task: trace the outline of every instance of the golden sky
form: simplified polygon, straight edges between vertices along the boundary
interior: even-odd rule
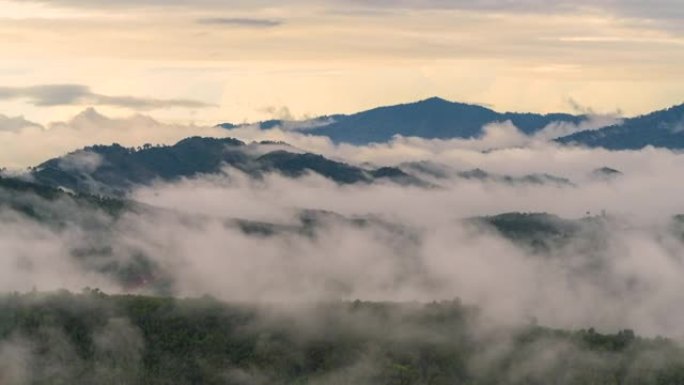
[[[275,117],[301,118],[320,114],[352,112],[372,107],[438,96],[457,101],[484,104],[495,109],[538,112],[592,110],[599,112],[623,111],[628,116],[684,102],[684,7],[679,0],[578,0],[574,1],[508,0],[249,0],[0,0],[0,115],[24,117],[40,123],[67,119],[89,106],[114,116],[142,113],[171,122],[209,124],[226,121],[238,123]]]

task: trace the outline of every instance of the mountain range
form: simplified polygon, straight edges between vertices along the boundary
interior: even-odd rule
[[[256,124],[262,129],[270,129],[279,126],[313,135],[329,137],[334,143],[347,143],[359,145],[386,142],[398,135],[406,137],[418,137],[428,139],[476,138],[482,135],[484,126],[494,123],[511,122],[524,134],[532,135],[553,124],[571,124],[580,126],[592,117],[588,115],[575,115],[562,113],[542,114],[509,112],[501,113],[479,105],[458,103],[435,97],[412,103],[381,107],[348,115],[338,114],[302,121],[269,120]],[[636,117],[624,119],[621,123],[586,130],[557,138],[557,143],[593,147],[601,147],[614,150],[639,149],[648,146],[676,149],[684,148],[684,104]],[[228,123],[218,125],[229,130],[240,126]]]
[[[63,156],[51,159],[30,169],[28,177],[37,184],[82,193],[109,196],[124,196],[132,189],[159,181],[173,181],[181,178],[221,172],[226,166],[236,169],[254,178],[273,172],[289,177],[297,177],[310,173],[316,174],[340,184],[369,183],[384,181],[405,185],[432,186],[441,178],[452,177],[512,184],[540,184],[573,185],[571,181],[551,175],[541,174],[518,177],[490,174],[484,170],[452,170],[440,165],[423,162],[406,163],[393,167],[380,167],[351,164],[302,151],[285,143],[269,141],[246,143],[236,139],[189,137],[171,146],[146,145],[139,148],[127,148],[117,144],[90,146]],[[319,118],[304,122],[267,121],[260,124],[263,130],[287,123],[289,129],[297,129],[299,123],[311,135],[329,135],[334,141],[349,141],[356,143],[388,139],[395,135],[417,136],[428,138],[471,137],[481,135],[482,125],[498,121],[509,120],[527,134],[532,134],[555,122],[578,124],[590,117],[580,115],[500,113],[480,106],[449,102],[443,99],[431,98],[420,102],[379,108],[351,115],[337,115]],[[651,146],[675,149],[684,148],[684,105],[625,120],[621,124],[577,133],[556,139],[559,144],[609,148],[613,150],[636,149]],[[621,174],[616,170],[606,168],[595,171],[595,176],[602,179],[613,178]],[[225,123],[224,129],[239,127]]]
[[[481,169],[461,170],[429,161],[403,163],[392,167],[375,167],[371,165],[354,165],[315,154],[301,151],[285,143],[268,141],[247,143],[231,138],[190,137],[170,146],[157,146],[147,145],[137,148],[127,148],[118,144],[90,146],[59,157],[48,160],[31,169],[23,176],[40,186],[47,186],[77,193],[117,197],[124,197],[135,188],[151,185],[156,182],[172,182],[185,178],[222,173],[227,168],[238,170],[251,178],[258,179],[269,173],[276,173],[289,178],[296,178],[309,174],[315,174],[339,184],[366,184],[384,182],[428,188],[437,187],[450,180],[476,181],[512,185],[550,185],[571,187],[575,184],[568,179],[548,174],[531,174],[516,176],[493,174]]]

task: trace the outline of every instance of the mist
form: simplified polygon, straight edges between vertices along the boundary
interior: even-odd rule
[[[93,145],[118,143],[124,146],[141,146],[146,143],[163,144],[172,144],[184,138],[197,135],[210,136],[226,136],[226,131],[220,128],[196,125],[166,123],[160,122],[148,116],[140,114],[122,117],[109,117],[101,114],[93,108],[88,108],[68,121],[58,122],[46,122],[42,124],[28,122],[14,125],[13,129],[0,129],[0,144],[3,148],[0,158],[0,166],[12,170],[35,166],[44,161],[76,150],[80,148]]]
[[[433,187],[407,186],[386,182],[341,186],[315,174],[293,179],[271,173],[258,180],[226,167],[222,174],[201,176],[139,188],[129,198],[155,209],[127,213],[113,222],[88,213],[89,221],[104,221],[105,235],[77,224],[56,230],[15,215],[2,221],[3,265],[3,290],[17,290],[96,287],[115,292],[155,292],[147,287],[122,287],[91,264],[85,265],[71,256],[72,250],[97,245],[104,239],[121,264],[140,254],[147,255],[169,283],[172,294],[183,296],[211,295],[227,301],[299,302],[343,299],[423,301],[458,298],[481,307],[492,318],[508,324],[534,319],[545,325],[574,328],[594,326],[610,330],[628,326],[650,335],[684,336],[683,312],[673,311],[683,294],[681,240],[672,230],[672,216],[684,212],[684,204],[677,199],[684,191],[675,182],[684,162],[680,153],[650,148],[623,152],[558,146],[542,138],[520,138],[516,129],[507,123],[486,128],[484,137],[474,140],[428,140],[398,137],[389,143],[364,146],[334,145],[326,139],[278,130],[258,132],[249,127],[233,133],[259,133],[249,139],[287,140],[298,151],[318,151],[330,157],[353,164],[401,167],[409,162],[428,162],[446,172],[438,178],[406,167],[414,175],[434,183]],[[573,220],[603,214],[600,249],[582,237],[541,257],[486,226],[474,226],[466,219],[509,212],[545,212]],[[571,184],[517,183],[462,178],[457,172],[476,168],[503,175],[542,173],[570,179]],[[285,229],[270,235],[254,235],[228,223],[236,219],[277,225]],[[73,167],[98,168],[98,158],[65,158]],[[598,178],[591,171],[606,165],[623,173],[613,178]],[[301,231],[302,213],[317,213],[316,226],[310,231]]]
[[[5,306],[31,306],[64,309],[68,315],[92,312],[90,345],[75,342],[69,331],[47,325],[29,334],[9,334],[0,344],[0,383],[23,385],[51,377],[74,383],[134,381],[148,369],[141,361],[159,341],[150,338],[149,325],[109,301],[167,301],[166,310],[204,317],[203,308],[219,301],[239,313],[239,334],[256,335],[255,356],[303,359],[277,336],[284,332],[297,348],[344,336],[366,341],[388,341],[413,353],[415,346],[440,346],[462,352],[468,373],[483,381],[492,376],[513,382],[540,381],[555,375],[580,376],[596,372],[612,373],[620,358],[587,349],[561,336],[543,335],[521,348],[515,337],[540,325],[561,330],[596,330],[610,334],[629,328],[646,337],[665,336],[679,342],[684,340],[684,311],[678,306],[684,299],[684,224],[674,216],[684,212],[684,188],[676,182],[684,165],[684,153],[654,148],[619,152],[554,144],[555,136],[591,126],[552,125],[533,136],[524,135],[508,121],[486,126],[480,138],[443,140],[397,137],[389,142],[359,146],[337,143],[286,127],[263,130],[248,125],[233,129],[165,125],[140,116],[119,120],[89,113],[61,126],[53,125],[43,142],[54,152],[79,148],[78,132],[136,147],[151,142],[169,143],[188,134],[234,137],[248,143],[242,150],[258,155],[271,151],[312,152],[362,168],[397,167],[423,183],[405,184],[387,179],[355,184],[340,184],[312,172],[296,178],[274,173],[251,175],[225,165],[220,172],[136,186],[124,199],[122,209],[110,210],[67,191],[54,198],[0,189],[0,291],[27,295],[6,299]],[[311,383],[371,383],[387,373],[387,354],[364,344],[341,366],[312,377]],[[221,361],[221,383],[275,383],[280,371],[295,364],[289,361],[267,368]],[[553,231],[529,239],[506,232],[491,220],[505,213],[520,213],[518,218],[536,218]],[[59,159],[60,168],[85,175],[99,169],[107,160],[94,152],[75,151]],[[638,382],[643,370],[661,370],[667,351],[662,347],[632,357],[635,366],[623,375]],[[418,315],[430,311],[463,312],[463,329],[425,327]],[[140,307],[142,314],[157,318],[159,309]],[[148,127],[165,133],[138,137]],[[83,356],[83,346],[91,346],[93,362]],[[5,134],[32,135],[34,127]],[[14,169],[10,174],[30,181],[30,176]],[[250,142],[264,140],[283,142],[266,145]],[[135,295],[108,298],[101,293]],[[255,313],[244,319],[244,305]],[[47,143],[53,135],[62,136],[62,141]],[[63,290],[86,293],[74,298]],[[617,340],[631,334],[615,334]]]
[[[516,323],[534,316],[540,323],[561,327],[632,327],[645,333],[680,335],[683,331],[679,325],[682,315],[671,310],[682,297],[680,241],[670,227],[671,217],[681,208],[674,198],[666,201],[659,189],[645,187],[639,179],[591,183],[587,187],[513,186],[461,180],[439,190],[383,185],[341,187],[315,176],[293,180],[274,175],[256,183],[228,170],[224,178],[197,179],[140,190],[134,195],[137,200],[185,213],[214,217],[198,229],[183,227],[173,228],[172,221],[157,222],[135,231],[159,242],[173,240],[165,259],[182,261],[179,291],[199,294],[207,292],[229,300],[296,301],[323,300],[331,298],[406,301],[459,298],[482,307],[494,318]],[[556,213],[570,218],[586,216],[587,208],[604,209],[613,214],[601,226],[605,246],[593,250],[590,242],[580,239],[541,258],[520,247],[490,229],[473,227],[462,220],[470,217],[515,211]],[[241,232],[224,228],[219,218],[240,218],[286,225],[296,224],[298,211],[314,209],[338,213],[348,218],[372,218],[376,221],[360,229],[337,217],[328,218],[314,236],[282,235],[265,238],[246,237]],[[645,208],[634,203],[650,199],[655,203]]]

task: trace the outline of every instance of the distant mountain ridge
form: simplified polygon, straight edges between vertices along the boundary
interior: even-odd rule
[[[553,124],[562,123],[580,125],[591,117],[587,115],[576,115],[561,113],[543,114],[507,112],[501,113],[479,105],[452,102],[441,98],[434,97],[416,102],[380,107],[348,115],[331,115],[303,121],[272,120],[256,123],[260,129],[269,129],[280,126],[290,130],[305,132],[310,135],[329,137],[334,143],[348,143],[358,145],[387,142],[397,135],[430,139],[469,139],[479,137],[484,133],[483,127],[489,124],[509,121],[524,134],[532,135]],[[640,116],[625,119],[620,123],[581,131],[555,139],[556,143],[592,147],[600,147],[612,150],[636,150],[649,146],[672,149],[684,149],[684,104]],[[240,125],[225,123],[218,126],[228,129],[237,129]]]
[[[510,121],[524,133],[532,134],[555,122],[563,122],[578,124],[587,119],[585,115],[575,115],[559,113],[551,114],[517,113],[510,112],[500,113],[482,106],[470,104],[452,102],[441,98],[434,97],[417,102],[381,107],[349,115],[333,115],[302,122],[287,122],[279,120],[273,120],[259,123],[260,128],[267,129],[287,123],[291,128],[296,129],[298,124],[306,128],[306,134],[329,137],[332,141],[337,143],[366,144],[376,142],[386,142],[396,135],[434,139],[473,138],[483,134],[483,126],[493,123]],[[227,129],[236,128],[233,124],[226,123],[218,125]]]
[[[595,130],[583,131],[557,139],[557,143],[592,147],[600,147],[612,150],[636,150],[649,146],[672,149],[684,149],[684,104],[636,117],[624,120],[622,124],[615,125]]]

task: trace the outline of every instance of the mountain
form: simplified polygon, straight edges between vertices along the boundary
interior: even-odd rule
[[[626,120],[621,124],[610,126],[596,130],[584,131],[557,139],[557,143],[579,145],[590,147],[601,147],[612,150],[632,150],[639,149],[649,146],[673,149],[684,149],[684,104]]]
[[[326,136],[335,142],[342,142],[356,144],[366,144],[374,142],[386,142],[396,135],[434,139],[471,138],[480,136],[483,126],[492,123],[510,121],[523,132],[530,134],[538,131],[554,122],[567,122],[577,124],[587,117],[564,114],[500,113],[481,106],[452,102],[439,98],[431,98],[417,102],[377,108],[350,115],[336,115],[316,119],[312,121],[299,122],[301,129],[312,135]],[[259,124],[263,130],[286,123],[282,121],[268,121]],[[297,122],[286,122],[289,129],[297,129]],[[228,123],[219,126],[229,129],[235,126]]]
[[[127,148],[117,144],[106,146],[99,145],[85,148],[62,157],[51,159],[32,169],[31,176],[36,182],[49,186],[58,187],[74,191],[117,196],[124,195],[135,186],[148,185],[158,180],[170,181],[202,174],[218,173],[226,166],[230,166],[257,178],[268,172],[277,172],[290,177],[298,177],[308,173],[315,173],[341,184],[366,183],[384,179],[403,184],[422,184],[419,180],[398,169],[387,168],[367,169],[328,159],[322,156],[308,153],[302,153],[282,143],[267,142],[247,144],[231,138],[218,139],[214,138],[190,137],[170,146],[147,146],[135,149]]]

